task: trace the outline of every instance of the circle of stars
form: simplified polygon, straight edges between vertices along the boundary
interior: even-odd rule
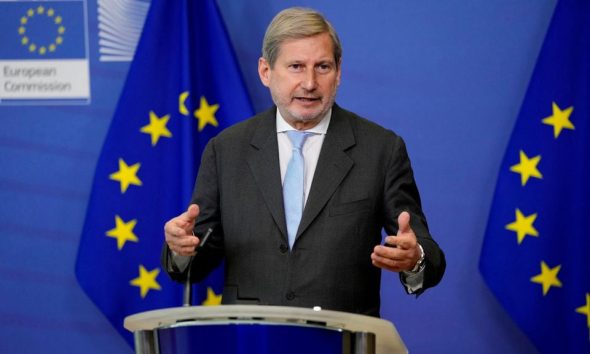
[[[50,52],[56,52],[57,46],[63,44],[63,34],[65,33],[66,29],[63,23],[63,18],[57,14],[53,8],[46,9],[40,5],[36,9],[30,8],[27,10],[26,15],[21,17],[18,32],[21,38],[20,42],[24,46],[26,46],[29,52],[44,55]],[[53,42],[40,44],[35,42],[34,39],[27,34],[28,30],[27,26],[41,16],[45,16],[51,20],[55,25],[56,35]]]

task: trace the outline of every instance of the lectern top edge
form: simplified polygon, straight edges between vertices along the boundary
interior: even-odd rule
[[[214,321],[228,323],[239,321],[258,321],[267,323],[288,324],[307,324],[324,325],[328,328],[346,330],[353,332],[363,332],[374,333],[376,337],[376,347],[377,353],[409,353],[392,323],[382,319],[361,315],[343,312],[292,307],[248,305],[224,305],[222,306],[201,306],[168,308],[144,312],[126,317],[123,326],[131,332],[153,330],[172,327],[180,323],[188,321],[205,324]]]

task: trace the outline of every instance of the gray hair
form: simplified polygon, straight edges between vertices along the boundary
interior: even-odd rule
[[[285,40],[292,39],[298,39],[310,37],[324,33],[329,33],[333,44],[334,57],[336,65],[339,66],[342,53],[342,48],[341,43],[335,30],[329,21],[320,13],[312,9],[299,7],[294,7],[283,10],[276,15],[269,25],[266,31],[263,42],[262,53],[263,58],[268,62],[271,68],[273,67],[279,54],[280,46]]]

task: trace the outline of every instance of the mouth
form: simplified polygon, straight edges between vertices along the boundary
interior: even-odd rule
[[[294,101],[295,100],[299,102],[309,104],[309,103],[313,103],[321,101],[321,98],[319,97],[294,97]]]

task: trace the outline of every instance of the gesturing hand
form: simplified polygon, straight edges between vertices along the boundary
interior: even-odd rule
[[[410,213],[403,211],[398,217],[398,233],[394,236],[390,235],[385,238],[385,243],[389,246],[381,245],[375,246],[371,258],[374,266],[396,272],[412,270],[420,258],[420,251],[416,236],[410,225]]]
[[[195,249],[201,241],[193,235],[193,230],[195,223],[200,211],[197,204],[191,204],[186,212],[170,220],[166,223],[164,228],[165,234],[165,240],[169,248],[178,255],[187,256],[194,255]]]

